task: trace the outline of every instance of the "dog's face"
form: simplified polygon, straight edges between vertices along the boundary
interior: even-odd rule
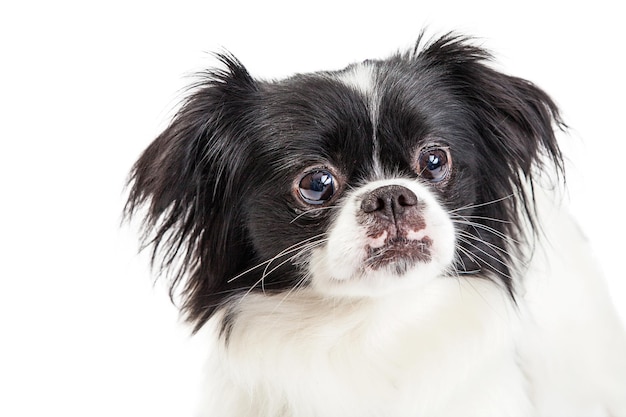
[[[455,235],[452,221],[430,190],[416,179],[393,176],[388,179],[370,181],[348,193],[337,209],[337,213],[323,239],[324,244],[315,244],[307,265],[311,286],[329,295],[378,296],[398,289],[420,285],[434,278],[448,273],[454,259]]]
[[[184,282],[182,294],[187,317],[199,327],[219,308],[251,291],[286,292],[305,289],[334,297],[375,296],[426,284],[429,280],[476,275],[499,280],[513,294],[510,241],[519,236],[522,223],[532,219],[532,198],[524,190],[542,159],[561,167],[561,157],[553,134],[553,122],[559,123],[557,108],[545,93],[526,81],[499,73],[484,64],[487,54],[463,40],[448,35],[417,52],[354,65],[342,71],[299,75],[280,82],[255,81],[232,57],[221,57],[228,70],[213,72],[199,84],[170,125],[144,153],[133,169],[128,212],[132,215],[138,206],[149,204],[146,225],[157,255],[164,257],[162,266],[173,271],[174,285]]]

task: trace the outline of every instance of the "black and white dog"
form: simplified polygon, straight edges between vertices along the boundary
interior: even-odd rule
[[[127,216],[145,215],[146,243],[153,246],[155,262],[172,278],[172,294],[180,297],[184,316],[203,334],[211,334],[209,384],[202,399],[202,417],[251,417],[626,416],[626,341],[583,237],[559,203],[558,189],[563,177],[563,159],[554,133],[565,126],[551,97],[530,82],[500,73],[489,66],[489,53],[453,33],[429,42],[418,41],[414,51],[352,65],[341,71],[306,74],[271,82],[255,80],[233,56],[220,55],[224,68],[207,72],[194,88],[167,129],[143,153],[131,172]]]

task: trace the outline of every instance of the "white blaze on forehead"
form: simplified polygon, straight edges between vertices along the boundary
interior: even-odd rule
[[[338,79],[349,87],[360,93],[368,109],[373,128],[373,152],[372,150],[375,177],[382,177],[382,168],[380,162],[380,145],[376,133],[378,122],[379,96],[377,88],[376,73],[375,68],[373,64],[364,62],[353,66],[338,74]]]
[[[360,63],[362,64],[357,64],[339,73],[338,77],[340,81],[364,95],[366,97],[372,97],[375,93],[375,88],[376,82],[374,69],[372,65],[367,63]]]

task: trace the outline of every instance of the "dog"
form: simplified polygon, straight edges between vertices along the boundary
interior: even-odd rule
[[[531,82],[494,70],[491,54],[465,36],[451,33],[432,39],[419,38],[414,49],[383,59],[352,64],[343,70],[296,75],[280,81],[255,80],[232,54],[218,54],[222,67],[203,73],[165,131],[143,152],[131,171],[126,216],[144,218],[144,245],[151,247],[156,268],[171,279],[171,296],[180,302],[183,316],[208,341],[207,387],[202,390],[199,416],[252,417],[626,416],[626,340],[586,241],[562,202],[565,162],[556,137],[567,128],[553,99]]]

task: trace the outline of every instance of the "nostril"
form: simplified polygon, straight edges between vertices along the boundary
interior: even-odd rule
[[[385,209],[385,201],[373,193],[369,193],[362,201],[361,206],[361,210],[366,213],[370,213],[381,210]]]
[[[407,193],[402,193],[398,196],[397,201],[400,206],[413,206],[417,204],[417,198],[415,194],[411,191],[405,188],[406,192]]]

